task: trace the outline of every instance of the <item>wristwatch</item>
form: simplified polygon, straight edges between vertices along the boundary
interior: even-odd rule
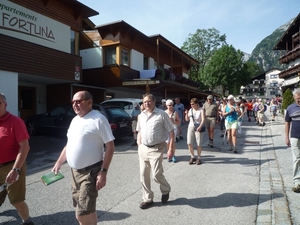
[[[13,168],[12,170],[19,174],[20,174],[21,170],[18,168]]]
[[[107,169],[103,168],[101,168],[100,172],[102,172],[106,173],[107,171]]]

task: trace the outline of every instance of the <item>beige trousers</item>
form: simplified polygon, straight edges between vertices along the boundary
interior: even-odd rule
[[[154,199],[154,194],[151,190],[151,181],[150,174],[152,171],[154,181],[160,185],[160,189],[162,194],[166,194],[172,190],[164,175],[163,174],[163,168],[162,163],[163,159],[163,155],[165,148],[166,143],[164,142],[151,147],[147,147],[142,144],[139,145],[138,149],[140,168],[140,179],[142,186],[143,197],[142,198],[144,202],[150,202]]]

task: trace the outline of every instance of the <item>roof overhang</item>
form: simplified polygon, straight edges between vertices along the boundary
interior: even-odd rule
[[[292,35],[300,31],[299,26],[300,28],[300,12],[290,25],[278,41],[274,47],[273,50],[289,50],[287,49],[286,48],[286,43],[288,43],[288,47],[291,48],[292,46]]]

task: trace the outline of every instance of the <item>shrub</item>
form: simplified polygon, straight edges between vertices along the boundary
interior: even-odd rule
[[[294,98],[293,97],[292,91],[289,88],[284,92],[283,97],[281,109],[281,113],[284,114],[284,110],[288,108],[287,107],[291,104],[295,102]]]

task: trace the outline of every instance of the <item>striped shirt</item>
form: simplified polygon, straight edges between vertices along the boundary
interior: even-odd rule
[[[141,138],[141,142],[146,145],[152,146],[166,141],[168,138],[169,133],[173,130],[174,130],[174,125],[170,119],[167,113],[164,111],[155,107],[151,114],[148,116],[146,110],[142,112],[139,116],[139,120],[138,121],[136,131],[140,132]]]

